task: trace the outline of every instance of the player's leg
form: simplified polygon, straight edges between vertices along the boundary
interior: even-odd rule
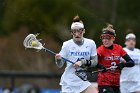
[[[97,89],[92,85],[91,85],[88,87],[82,92],[80,93],[98,93]]]
[[[114,93],[113,89],[109,86],[98,86],[99,92],[100,93]]]
[[[118,86],[112,86],[114,93],[120,93],[120,87]]]

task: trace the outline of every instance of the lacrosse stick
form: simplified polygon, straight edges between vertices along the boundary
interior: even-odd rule
[[[110,66],[112,67],[106,68],[107,72],[109,70],[114,70],[119,66]],[[93,71],[92,70],[92,74],[104,71],[104,69],[99,69],[101,70]]]
[[[49,52],[51,54],[56,55],[56,53],[46,48],[44,48],[44,47],[40,41],[40,39],[35,38],[40,34],[33,35],[35,34],[29,34],[24,40],[23,44],[25,48],[33,48],[39,50],[44,50],[45,52]],[[73,64],[75,63],[63,57],[61,57],[62,59]]]
[[[94,76],[95,78],[95,73],[102,72],[104,69],[101,69],[96,71],[92,71],[80,70],[78,72],[78,69],[75,73],[76,75],[84,81],[87,81],[89,77],[93,77]],[[106,70],[111,70],[112,71],[116,69],[118,67],[116,66],[112,66],[108,68],[106,68]]]

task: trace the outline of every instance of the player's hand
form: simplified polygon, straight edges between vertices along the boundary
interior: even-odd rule
[[[103,65],[101,67],[103,73],[106,72],[107,72],[107,68]]]
[[[76,67],[76,68],[81,66],[82,64],[82,62],[80,61],[78,61],[72,66]]]
[[[124,67],[125,63],[119,63],[117,68],[120,70],[122,70],[125,66]]]
[[[110,69],[111,71],[115,71],[118,67],[119,66],[111,66]]]
[[[60,58],[61,60],[61,55],[60,54],[56,54],[55,57],[55,59],[59,60]]]

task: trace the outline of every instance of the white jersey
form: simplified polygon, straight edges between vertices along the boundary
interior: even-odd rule
[[[139,64],[139,65],[135,65],[134,67],[126,68],[128,67],[123,68],[121,73],[120,82],[126,82],[124,81],[130,82],[128,81],[140,82],[140,54],[140,50],[136,48],[135,47],[133,51],[128,49],[129,48],[124,48],[124,49],[127,53],[132,59],[135,63],[135,64]]]
[[[87,60],[90,60],[90,57],[93,56],[97,55],[95,42],[94,41],[90,39],[84,38],[84,42],[83,45],[79,46],[78,45],[74,43],[73,39],[67,40],[69,41],[64,42],[61,50],[59,54],[63,57],[67,59],[72,61],[73,62],[78,62],[76,61],[82,59],[80,58],[84,59],[83,58]],[[74,65],[68,62],[66,62],[67,64],[64,72],[61,78],[60,85],[65,86],[74,86],[72,87],[76,86],[74,87],[78,86],[80,87],[82,85],[86,85],[88,84],[89,86],[90,82],[81,80],[78,76],[75,75],[75,73],[76,69],[72,66]],[[80,67],[79,69],[81,69]],[[82,89],[81,91],[83,91]]]

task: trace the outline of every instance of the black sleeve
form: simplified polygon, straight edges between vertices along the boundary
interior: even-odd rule
[[[135,64],[133,60],[132,60],[128,54],[125,55],[121,58],[124,58],[126,62],[124,63],[124,67],[133,67]]]

